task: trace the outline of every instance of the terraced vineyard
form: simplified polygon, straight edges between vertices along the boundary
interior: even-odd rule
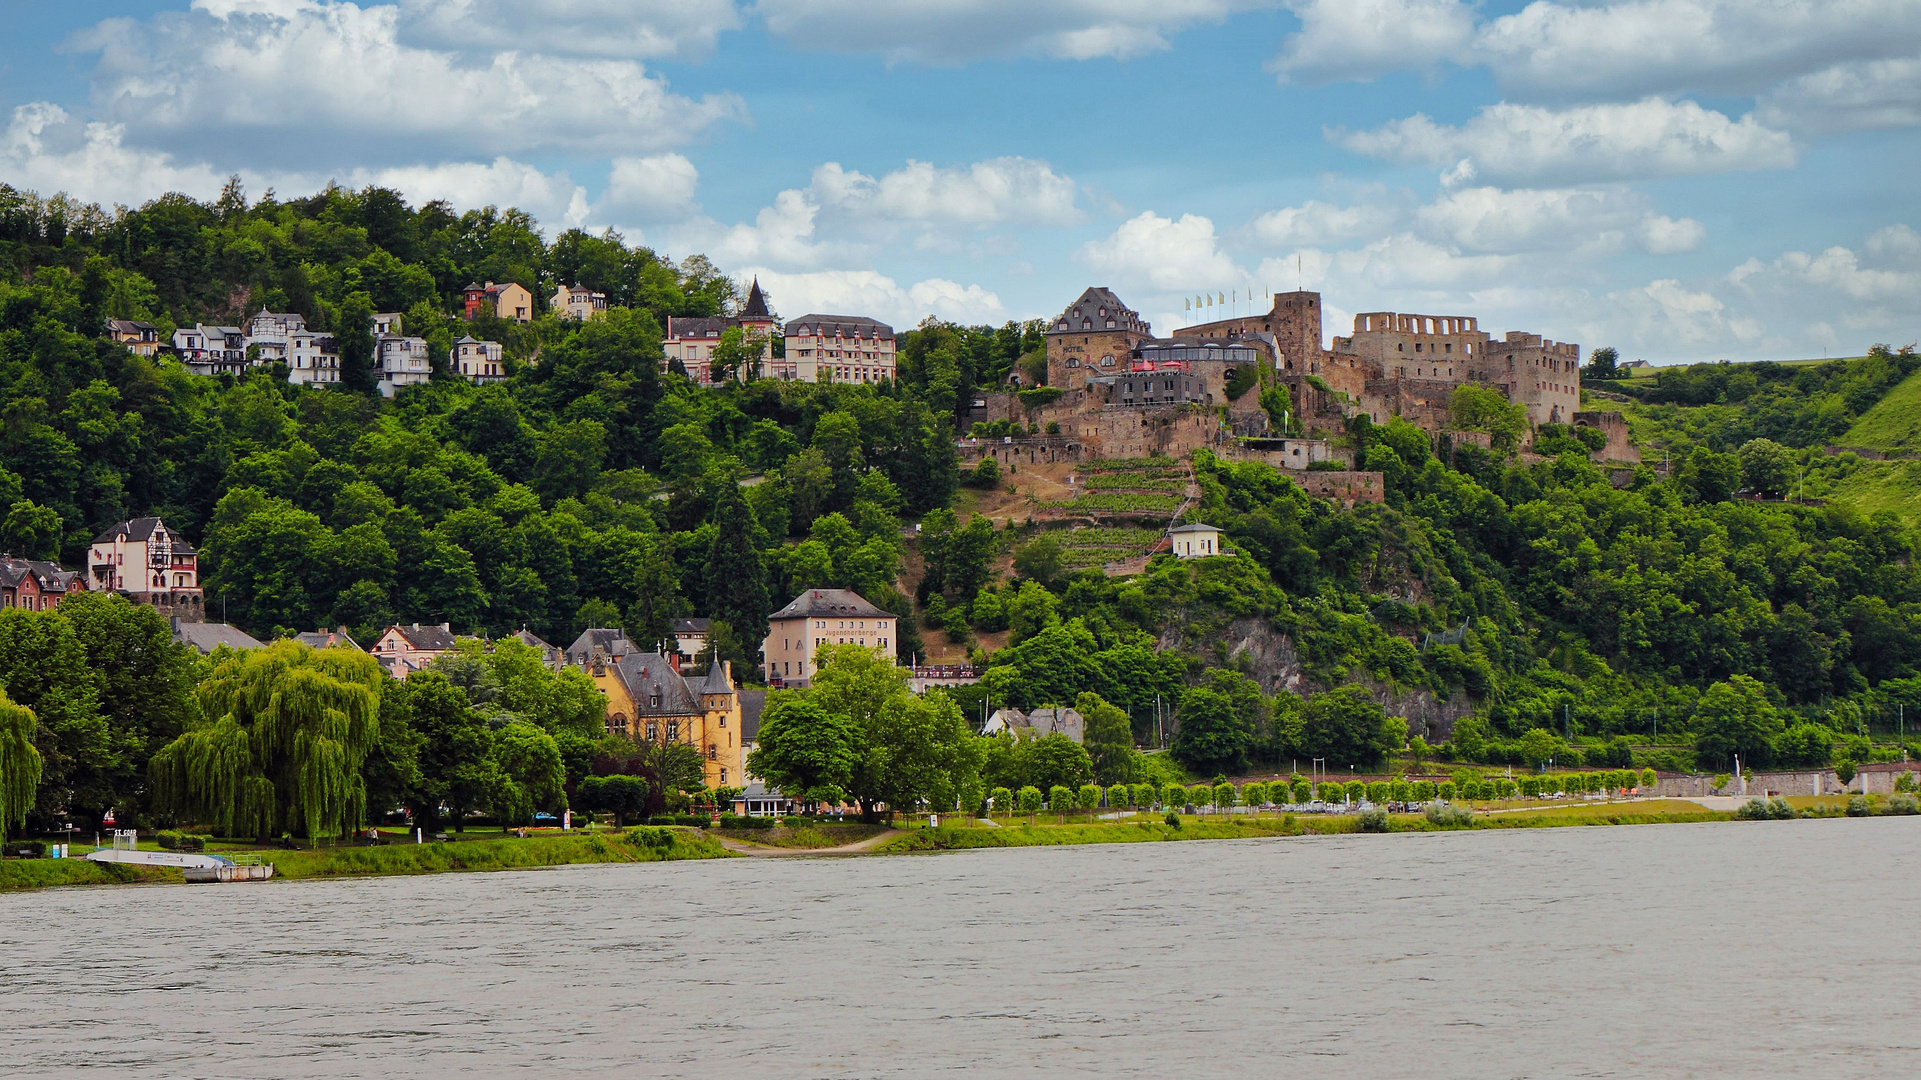
[[[1050,504],[1070,514],[1128,519],[1171,517],[1182,505],[1191,476],[1188,463],[1165,457],[1098,460],[1081,463],[1075,470],[1078,475],[1077,491],[1070,497],[1064,496]]]
[[[1099,472],[1085,477],[1082,486],[1089,491],[1130,490],[1179,494],[1183,492],[1188,481],[1184,474],[1164,477],[1149,476],[1133,473]]]
[[[1065,565],[1071,569],[1099,566],[1111,561],[1121,561],[1146,554],[1164,535],[1158,530],[1138,528],[1085,527],[1050,533],[1062,546]]]
[[[1080,496],[1062,504],[1069,512],[1090,514],[1141,515],[1158,514],[1171,516],[1184,500],[1179,494],[1148,494],[1133,492],[1099,492]]]

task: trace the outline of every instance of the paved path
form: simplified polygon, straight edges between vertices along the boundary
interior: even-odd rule
[[[892,830],[849,844],[828,848],[784,848],[750,843],[723,837],[715,837],[723,848],[736,854],[753,857],[782,857],[820,855],[857,854],[871,851],[900,835],[899,830]]]

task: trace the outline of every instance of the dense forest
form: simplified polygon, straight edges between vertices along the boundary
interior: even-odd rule
[[[996,479],[960,467],[956,411],[1039,349],[1038,327],[923,324],[901,335],[899,382],[860,386],[753,381],[708,390],[661,363],[664,318],[733,312],[742,288],[698,256],[675,262],[612,234],[544,236],[524,213],[411,205],[381,188],[249,201],[237,184],[207,204],[178,195],[112,212],[0,189],[0,547],[77,566],[93,533],[131,515],[160,515],[199,543],[209,610],[265,638],[342,623],[364,638],[393,620],[441,623],[492,638],[523,628],[563,644],[583,627],[617,625],[645,643],[683,614],[717,619],[715,654],[750,672],[769,611],[804,587],[848,586],[903,617],[902,659],[920,650],[920,633],[993,636],[982,684],[955,695],[956,713],[978,721],[983,706],[1082,705],[1104,721],[1084,749],[1011,742],[960,755],[977,783],[942,782],[941,791],[1166,781],[1320,758],[1361,767],[1442,759],[1503,765],[1703,768],[1897,757],[1905,704],[1921,704],[1921,537],[1897,515],[1786,501],[1796,452],[1830,438],[1917,368],[1909,352],[1815,366],[1700,365],[1631,390],[1685,426],[1690,408],[1716,411],[1669,469],[1597,467],[1577,432],[1542,429],[1531,447],[1449,448],[1408,423],[1355,421],[1343,438],[1361,466],[1385,474],[1386,503],[1346,509],[1307,495],[1280,470],[1201,452],[1191,464],[1203,495],[1187,516],[1225,529],[1234,554],[1190,563],[1160,556],[1136,577],[1062,571],[1041,528],[970,518],[956,494]],[[215,694],[204,662],[175,655],[115,605],[92,601],[58,617],[0,612],[0,681],[12,701],[33,710],[49,777],[40,804],[92,813],[145,800],[151,758],[259,673],[231,660]],[[301,312],[317,328],[393,310],[439,359],[465,331],[505,343],[511,378],[477,387],[445,372],[387,402],[357,386],[296,388],[270,367],[244,378],[205,378],[110,343],[104,319],[233,323],[260,307]],[[456,321],[462,287],[470,280],[519,281],[540,297],[562,282],[608,292],[611,311],[595,320]],[[434,682],[355,709],[478,716],[510,677],[452,673],[468,712]],[[594,758],[591,708],[545,714],[533,705],[505,711],[553,735],[573,792]],[[456,806],[398,779],[397,751],[375,738],[357,752],[375,800]],[[1225,647],[1252,626],[1289,643],[1285,671]],[[534,769],[504,803],[525,809],[563,789]],[[356,703],[365,671],[325,672]],[[1447,730],[1408,710],[1411,700],[1458,717]]]

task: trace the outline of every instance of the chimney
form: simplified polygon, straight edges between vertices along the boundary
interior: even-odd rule
[[[723,660],[722,663],[723,674],[729,687],[734,685],[731,674],[731,660]]]
[[[451,632],[450,627],[450,623],[444,622],[439,627],[445,632]]]

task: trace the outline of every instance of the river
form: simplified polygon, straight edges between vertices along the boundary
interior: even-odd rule
[[[938,1075],[1246,1078],[1874,1076],[1921,1065],[1920,951],[1909,907],[1921,893],[1921,817],[1007,849],[905,857],[737,860],[356,880],[70,889],[0,897],[0,1072],[10,1076],[398,1077],[472,1075],[793,1078],[921,1077]]]

